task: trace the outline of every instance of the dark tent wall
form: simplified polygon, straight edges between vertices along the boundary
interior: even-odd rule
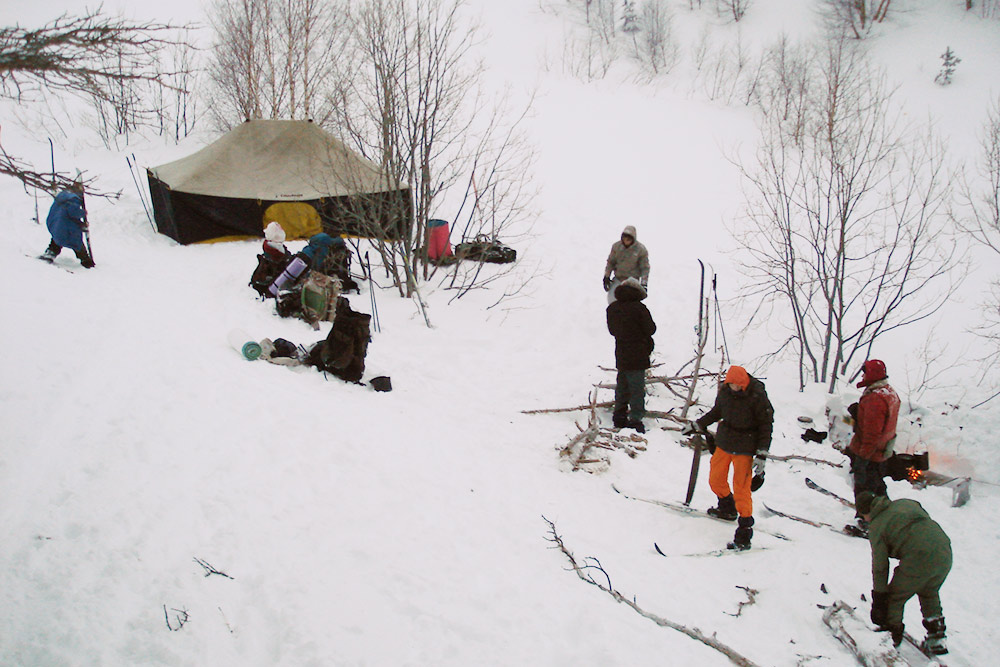
[[[265,213],[272,206],[285,200],[262,200],[222,197],[173,191],[147,171],[155,223],[158,231],[182,244],[194,243],[227,237],[261,237],[266,224]],[[410,228],[409,221],[413,220],[410,190],[405,190],[325,198],[303,202],[315,208],[319,215],[323,231],[334,236],[341,235],[378,238],[395,241],[405,238]]]
[[[413,207],[410,186],[391,177],[376,164],[348,149],[340,140],[310,121],[272,120],[249,120],[191,155],[147,170],[155,222],[160,232],[184,244],[230,237],[260,237],[269,221],[278,221],[289,238],[305,238],[322,230],[334,236],[343,235],[399,240],[411,232]]]

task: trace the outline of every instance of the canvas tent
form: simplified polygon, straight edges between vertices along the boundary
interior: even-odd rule
[[[157,230],[183,244],[232,237],[260,237],[269,221],[279,221],[289,239],[306,238],[323,230],[330,234],[399,239],[409,232],[412,208],[409,186],[394,181],[371,162],[350,151],[342,142],[310,121],[272,120],[249,120],[189,157],[146,170]]]

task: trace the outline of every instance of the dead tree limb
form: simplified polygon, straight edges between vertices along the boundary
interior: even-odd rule
[[[556,529],[555,524],[543,516],[543,520],[549,525],[549,534],[545,539],[555,545],[568,559],[573,570],[580,579],[597,587],[611,596],[615,601],[625,604],[642,616],[652,621],[659,626],[673,629],[701,642],[723,654],[739,667],[758,667],[755,663],[713,637],[706,636],[698,628],[689,628],[642,609],[634,600],[630,600],[613,588],[609,574],[595,557],[585,558],[584,564],[580,564],[566,546]],[[602,582],[595,579],[593,572],[601,573]]]
[[[176,628],[171,624],[170,615],[165,605],[163,605],[166,623],[169,631],[178,631],[189,621],[189,614],[187,610],[181,609],[171,608],[171,611],[175,612]]]
[[[744,586],[737,586],[735,587],[745,591],[748,599],[744,601],[739,602],[736,614],[727,614],[738,618],[741,615],[743,607],[753,605],[756,600],[756,596],[759,592],[758,590]]]
[[[194,558],[194,561],[198,563],[205,571],[205,577],[211,576],[213,574],[219,575],[226,578],[233,579],[233,577],[215,568],[215,567],[203,560],[198,558]]]
[[[576,424],[579,433],[560,449],[560,456],[571,463],[572,470],[576,471],[586,464],[609,465],[611,460],[603,455],[594,456],[593,448],[624,451],[630,458],[635,458],[640,451],[645,451],[647,440],[639,434],[629,435],[619,434],[602,426],[596,410],[598,405],[596,398],[597,394],[596,390],[590,394],[591,403],[578,409],[586,409],[590,411],[586,428]],[[587,472],[595,472],[591,469]]]
[[[799,460],[814,463],[823,464],[839,468],[843,467],[843,464],[821,459],[814,458],[798,455],[775,455],[769,453],[765,455],[767,459],[781,461]]]

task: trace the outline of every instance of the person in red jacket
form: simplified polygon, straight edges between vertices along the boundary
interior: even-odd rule
[[[886,472],[886,462],[892,455],[892,449],[896,436],[897,421],[901,402],[898,396],[889,384],[885,363],[877,359],[869,359],[862,365],[863,379],[856,385],[865,389],[852,414],[855,418],[855,432],[848,448],[850,454],[855,498],[863,491],[868,491],[877,496],[887,496],[887,488],[884,479]]]

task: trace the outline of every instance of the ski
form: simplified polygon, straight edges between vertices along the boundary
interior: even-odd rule
[[[666,553],[654,541],[654,548],[658,554],[664,557],[719,557],[729,555],[743,554],[767,550],[767,547],[753,547],[749,549],[734,549],[724,548],[705,552],[682,554],[672,556]]]
[[[861,529],[855,526],[848,525],[840,528],[828,523],[809,519],[790,514],[774,509],[766,504],[764,504],[765,509],[769,512],[778,516],[819,528],[826,528],[834,532],[858,538],[867,539],[867,535],[862,533]]]
[[[50,259],[45,258],[44,256],[40,256],[25,254],[25,256],[31,258],[36,259],[44,263],[67,272],[73,274],[77,272],[67,267],[57,263]]]
[[[736,525],[736,521],[729,521],[713,516],[706,511],[690,507],[682,504],[665,501],[635,497],[624,493],[613,484],[612,485],[613,490],[617,493],[628,499],[651,504],[683,514],[710,519],[732,526]],[[772,536],[782,540],[791,541],[788,537],[780,533],[766,530],[760,528],[756,526],[754,528],[755,532]]]
[[[835,493],[824,488],[817,484],[809,478],[805,478],[805,482],[808,487],[823,494],[831,497],[847,507],[855,509],[854,503],[842,497]]]

